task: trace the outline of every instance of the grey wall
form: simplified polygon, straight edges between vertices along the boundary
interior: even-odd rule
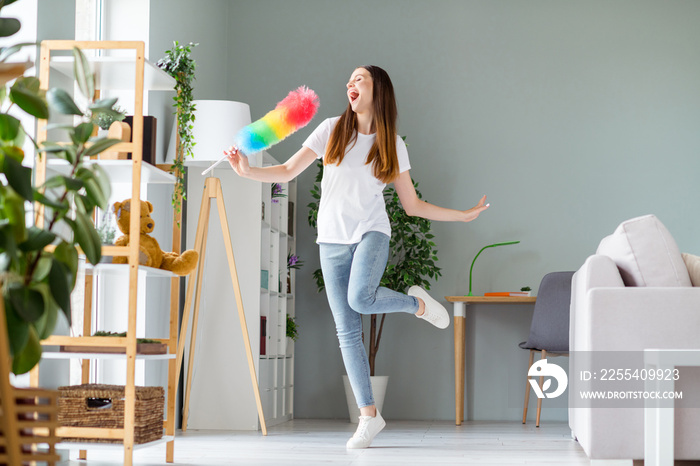
[[[65,39],[70,40],[75,38],[75,0],[38,0],[37,37],[37,41],[48,39],[57,40]]]
[[[150,0],[149,59],[153,62],[165,57],[165,51],[172,49],[174,41],[178,41],[181,46],[191,42],[199,44],[192,48],[192,58],[196,61],[194,89],[194,99],[226,99],[228,72],[227,55],[229,2],[225,0],[209,0],[205,2],[187,2],[180,0]],[[158,147],[162,148],[162,156],[165,156],[174,122],[172,100],[175,92],[149,92],[149,110],[151,115],[156,115],[159,127],[167,129],[159,132]]]
[[[446,1],[358,1],[354,2],[261,0],[232,2],[228,22],[228,97],[250,103],[254,119],[261,116],[294,87],[305,83],[318,92],[322,106],[313,124],[343,111],[346,104],[344,85],[356,65],[377,63],[391,74],[399,103],[400,133],[408,136],[411,171],[427,201],[457,208],[471,208],[484,193],[493,207],[472,224],[433,224],[443,276],[431,289],[435,297],[466,293],[470,261],[481,247],[495,241],[520,240],[520,245],[487,250],[475,266],[474,289],[478,293],[532,286],[535,292],[544,273],[559,270],[574,270],[623,219],[654,212],[673,233],[682,251],[699,253],[697,203],[700,193],[696,178],[700,168],[700,29],[696,28],[700,3],[692,1]],[[387,418],[453,419],[453,351],[451,330],[437,331],[407,315],[389,316],[378,359],[378,373],[391,375],[385,410]],[[468,403],[470,419],[519,419],[528,355],[516,345],[527,338],[531,309],[517,308],[477,306],[467,314]],[[307,263],[297,276],[297,315],[301,336],[296,346],[295,413],[297,417],[344,417],[346,411],[340,376],[344,371],[325,296],[316,293],[310,275],[319,263],[313,232],[304,221],[307,209],[299,209],[298,253]],[[294,153],[312,128],[302,130],[269,152],[283,162]],[[299,206],[306,206],[315,172],[312,168],[299,177]],[[542,418],[566,419],[566,413],[547,400]]]

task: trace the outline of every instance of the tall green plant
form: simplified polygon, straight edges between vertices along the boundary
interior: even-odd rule
[[[430,290],[430,279],[437,280],[441,273],[436,263],[438,259],[436,245],[432,240],[435,236],[430,233],[431,222],[424,218],[408,216],[401,205],[398,195],[393,187],[387,187],[383,193],[392,231],[388,264],[381,280],[380,285],[396,291],[405,293],[411,286],[418,285]],[[370,363],[370,375],[375,375],[375,364],[386,314],[382,314],[380,319],[373,313],[370,317],[370,329],[368,358]],[[309,209],[308,222],[313,228],[317,228],[317,219],[321,193],[320,187],[323,171],[323,165],[320,160],[317,164],[319,170],[310,193],[315,200],[308,204]],[[321,269],[317,269],[313,274],[319,292],[325,288]],[[422,198],[421,193],[416,189],[417,197]],[[414,187],[418,188],[418,183],[414,181]]]
[[[73,49],[74,71],[79,90],[87,99],[87,106],[81,109],[67,92],[61,89],[41,90],[39,80],[34,77],[19,77],[8,90],[3,82],[0,95],[0,171],[4,176],[0,176],[0,279],[8,329],[13,373],[18,374],[27,372],[39,362],[42,351],[39,341],[51,335],[61,310],[70,323],[71,311],[70,296],[76,282],[78,266],[78,244],[91,264],[97,264],[101,257],[101,242],[91,219],[96,206],[107,209],[110,190],[108,174],[98,165],[83,164],[83,157],[96,155],[121,141],[114,139],[91,139],[94,127],[90,115],[111,111],[116,99],[93,101],[95,83],[87,60],[80,50]],[[49,125],[55,129],[63,129],[71,139],[68,143],[44,142],[39,145],[32,139],[39,157],[59,158],[68,163],[65,171],[49,178],[40,186],[33,186],[33,169],[23,165],[26,156],[21,146],[28,135],[19,119],[7,112],[15,107],[37,119],[48,119],[51,115],[60,114],[78,117],[75,125]],[[8,47],[0,52],[3,61],[19,48]],[[33,202],[35,212],[30,211]],[[35,217],[41,213],[41,221]]]
[[[193,82],[195,78],[195,62],[191,57],[191,48],[199,44],[190,42],[186,45],[179,45],[178,41],[175,41],[172,49],[165,52],[166,56],[158,61],[157,65],[173,77],[176,81],[176,94],[173,98],[177,123],[179,142],[172,167],[177,179],[172,199],[172,203],[177,213],[181,211],[180,199],[186,199],[184,175],[184,157],[193,156],[192,149],[196,143],[192,135],[193,123],[195,119],[194,111],[197,107],[193,103]]]

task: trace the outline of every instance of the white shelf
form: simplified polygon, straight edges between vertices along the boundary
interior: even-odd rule
[[[99,164],[107,173],[112,183],[130,183],[132,179],[133,167],[133,160],[90,160],[84,161],[84,165],[88,167],[94,164]],[[175,184],[176,180],[175,176],[160,169],[148,163],[141,163],[141,182],[152,184]],[[53,158],[48,160],[47,170],[56,172],[63,175],[69,175],[72,166],[65,160]]]
[[[110,275],[129,274],[129,264],[123,264],[101,263],[100,264],[94,265],[87,263],[86,266],[86,274]],[[143,266],[139,266],[138,269],[139,275],[144,274],[148,277],[154,277],[171,278],[178,277],[178,275],[166,270]]]
[[[44,349],[41,357],[48,359],[90,359],[113,360],[126,360],[126,353],[82,353],[70,352],[52,351]],[[136,354],[136,360],[164,360],[175,359],[176,355],[174,354]]]
[[[110,444],[106,443],[88,442],[61,442],[56,444],[56,449],[69,450],[110,450],[123,451],[124,447],[123,443],[114,443]],[[174,440],[174,436],[164,436],[162,438],[151,442],[140,444],[134,444],[133,449],[137,450],[165,443]]]
[[[272,233],[276,233],[280,234],[281,237],[286,237],[287,235],[286,233],[282,232],[279,228],[275,227],[271,227],[270,229]]]
[[[95,84],[97,89],[131,90],[135,89],[135,58],[125,57],[88,57],[95,75]],[[144,91],[153,90],[174,90],[176,83],[175,79],[152,63],[145,59],[144,70]],[[72,79],[74,74],[73,69],[74,58],[70,56],[57,56],[51,58],[50,68],[55,70]]]

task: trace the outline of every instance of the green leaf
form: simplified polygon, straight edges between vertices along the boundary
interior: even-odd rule
[[[83,212],[77,211],[73,230],[77,241],[85,254],[89,262],[94,265],[98,264],[101,258],[101,241],[90,218]]]
[[[5,219],[0,220],[0,249],[2,252],[0,255],[0,271],[7,271],[17,256],[17,249],[14,230],[10,220],[5,218]]]
[[[62,203],[50,199],[38,191],[34,191],[34,201],[40,203],[57,211],[64,213],[68,211],[69,208],[68,203],[65,199]],[[44,184],[45,188],[50,188],[64,185],[60,177],[53,177]]]
[[[19,284],[13,284],[9,286],[9,297],[13,307],[17,314],[21,318],[26,322],[33,322],[39,318],[44,312],[45,308],[43,298],[40,292],[29,288]]]
[[[20,125],[20,121],[16,118],[4,113],[0,113],[0,139],[4,141],[12,141],[18,136]]]
[[[99,207],[105,211],[108,207],[108,199],[103,193],[98,183],[94,177],[92,177],[85,181],[85,188],[87,197],[89,198],[92,204]]]
[[[4,157],[4,164],[3,171],[6,176],[8,184],[21,196],[26,200],[33,201],[33,191],[31,179],[32,175],[32,171],[29,167],[25,167],[11,157]]]
[[[90,110],[102,109],[106,109],[111,110],[116,103],[119,98],[108,98],[106,99],[101,99],[89,105]],[[118,113],[120,112],[115,112]]]
[[[0,37],[8,37],[18,32],[21,28],[21,24],[19,20],[15,18],[0,18]]]
[[[26,43],[21,43],[13,45],[9,47],[2,48],[0,52],[0,63],[5,61],[12,55],[18,52],[22,48],[26,46],[36,46],[40,43],[30,42],[24,42]],[[6,0],[4,7],[11,3]],[[14,2],[15,0],[11,0]]]
[[[23,251],[27,252],[32,251],[39,251],[51,243],[56,239],[56,235],[49,231],[33,226],[27,229],[27,240],[19,245],[19,248]]]
[[[94,124],[90,122],[86,122],[78,125],[71,133],[71,138],[74,144],[78,145],[83,144],[87,142],[91,136],[94,129]]]
[[[71,244],[65,241],[61,241],[54,251],[54,258],[59,261],[65,266],[66,266],[70,274],[72,281],[70,288],[72,290],[75,286],[77,275],[79,260],[77,249]]]
[[[61,179],[66,188],[72,191],[78,191],[84,187],[84,183],[82,180],[61,175],[56,177]]]
[[[91,101],[95,92],[94,77],[89,65],[88,59],[79,48],[75,47],[73,49],[74,63],[74,75],[81,93]]]
[[[47,179],[44,183],[40,188],[43,189],[53,189],[65,186],[65,183],[61,175],[57,175]],[[35,201],[37,201],[40,194],[39,192],[35,192]]]
[[[108,199],[111,194],[111,184],[109,176],[106,170],[96,163],[93,167],[93,171],[95,179],[98,183],[102,193]]]
[[[60,123],[54,123],[46,125],[46,130],[48,131],[59,130],[64,130],[68,131],[73,130],[74,126],[75,125],[71,125]],[[43,144],[50,145],[55,145],[59,146],[59,145],[51,142],[47,142]]]
[[[10,99],[27,113],[39,119],[48,119],[49,115],[49,111],[47,103],[42,97],[40,92],[33,90],[34,82],[30,80],[26,83],[22,80],[18,79],[10,90]]]
[[[9,298],[3,297],[5,304],[6,318],[10,347],[10,351],[11,355],[18,354],[26,346],[29,336],[29,324],[20,318],[15,311]]]
[[[26,240],[27,234],[25,223],[26,222],[24,204],[24,199],[13,190],[7,190],[7,191],[4,197],[4,216],[8,219],[12,226],[12,230],[15,243],[18,244]]]
[[[29,337],[27,343],[21,352],[21,353],[15,355],[12,364],[12,371],[17,375],[27,373],[40,361],[42,353],[41,345],[35,329],[31,325],[29,328]]]
[[[94,209],[97,206],[91,196],[79,194],[74,197],[74,200],[77,211],[84,213],[91,213]]]
[[[36,267],[31,278],[34,283],[42,282],[48,275],[50,271],[51,267],[51,253],[42,253],[40,258],[37,263]],[[47,304],[46,300],[44,300],[45,307]]]
[[[123,141],[116,139],[102,138],[104,139],[99,139],[85,151],[84,155],[88,156],[92,156],[96,155],[113,146]]]
[[[66,147],[58,144],[50,143],[43,143],[40,147],[39,151],[45,153],[50,153],[55,155],[61,158],[65,158]]]
[[[49,308],[33,325],[40,340],[47,338],[52,334],[56,324],[58,315],[58,307],[52,299],[48,290],[42,293],[46,301],[50,303]]]
[[[80,110],[71,97],[64,89],[53,88],[47,91],[46,97],[50,106],[56,109],[59,113],[69,115],[78,115],[83,116],[83,112]]]
[[[52,266],[49,275],[49,285],[52,296],[58,305],[63,311],[69,322],[71,321],[71,295],[73,279],[72,279],[70,270],[60,261],[55,258],[52,262]]]

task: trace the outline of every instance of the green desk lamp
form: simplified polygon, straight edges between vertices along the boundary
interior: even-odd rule
[[[487,248],[508,245],[517,244],[521,241],[512,241],[510,242],[505,242],[488,245],[482,248],[477,254],[472,262],[470,270],[469,283],[469,292],[467,296],[472,296],[472,273],[475,261],[479,256],[483,250]]]

